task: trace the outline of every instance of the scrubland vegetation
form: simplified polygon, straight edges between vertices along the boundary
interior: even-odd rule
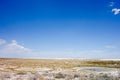
[[[0,80],[120,80],[120,60],[97,60],[73,59],[11,59],[1,58],[0,61]]]

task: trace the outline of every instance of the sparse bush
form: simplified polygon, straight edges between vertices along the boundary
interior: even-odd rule
[[[65,78],[65,76],[61,73],[57,73],[55,77],[56,78]]]
[[[77,74],[74,74],[74,78],[77,78],[81,76]]]
[[[18,72],[17,75],[25,75],[27,73],[23,72]]]

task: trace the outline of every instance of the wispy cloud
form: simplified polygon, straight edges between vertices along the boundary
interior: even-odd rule
[[[5,44],[7,42],[3,39],[0,39],[0,45]]]
[[[112,49],[113,47],[113,49],[118,47],[114,46],[115,45],[106,45],[105,48],[107,48]]]
[[[114,14],[114,15],[118,15],[120,13],[120,9],[118,8],[113,8],[112,11]]]
[[[109,5],[111,7],[113,7],[115,3],[116,2],[110,2]]]
[[[0,53],[4,54],[2,53],[8,54],[12,53],[16,54],[29,53],[31,52],[31,49],[25,47],[19,44],[18,44],[16,40],[13,40],[9,43],[4,44],[6,45],[1,45],[0,52]],[[5,42],[4,41],[4,43],[5,43]]]
[[[120,9],[118,5],[120,5],[118,1],[111,1],[113,2],[109,2],[109,7],[111,8],[111,12],[115,15],[116,15],[120,14]]]
[[[8,57],[6,58],[10,57],[14,58],[12,57],[19,58],[106,58],[113,57],[113,55],[112,57],[113,53],[115,58],[116,57],[120,57],[118,56],[119,52],[120,51],[115,51],[115,49],[113,50],[112,48],[116,48],[116,46],[112,45],[107,45],[103,48],[105,49],[96,49],[86,50],[88,49],[84,50],[80,49],[82,50],[73,50],[69,49],[64,51],[60,50],[61,51],[46,51],[48,50],[44,51],[41,51],[37,52],[33,51],[30,49],[20,44],[15,40],[10,41],[12,42],[8,42],[5,40],[1,39],[1,43],[4,45],[0,45],[0,57]],[[107,55],[111,55],[111,56],[109,56]],[[110,48],[108,49],[105,48]]]

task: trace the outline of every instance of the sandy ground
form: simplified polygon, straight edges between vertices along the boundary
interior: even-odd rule
[[[89,60],[71,59],[6,59],[2,58],[1,60],[0,58],[0,80],[120,80],[120,74],[119,65],[120,61],[118,60],[113,61],[111,60],[107,61],[103,60]]]

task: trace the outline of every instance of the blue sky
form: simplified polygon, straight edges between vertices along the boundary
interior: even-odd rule
[[[0,53],[0,57],[6,57],[27,58],[120,58],[120,1],[118,0],[91,0],[93,1],[87,0],[11,0],[13,1],[7,0],[0,0]]]

